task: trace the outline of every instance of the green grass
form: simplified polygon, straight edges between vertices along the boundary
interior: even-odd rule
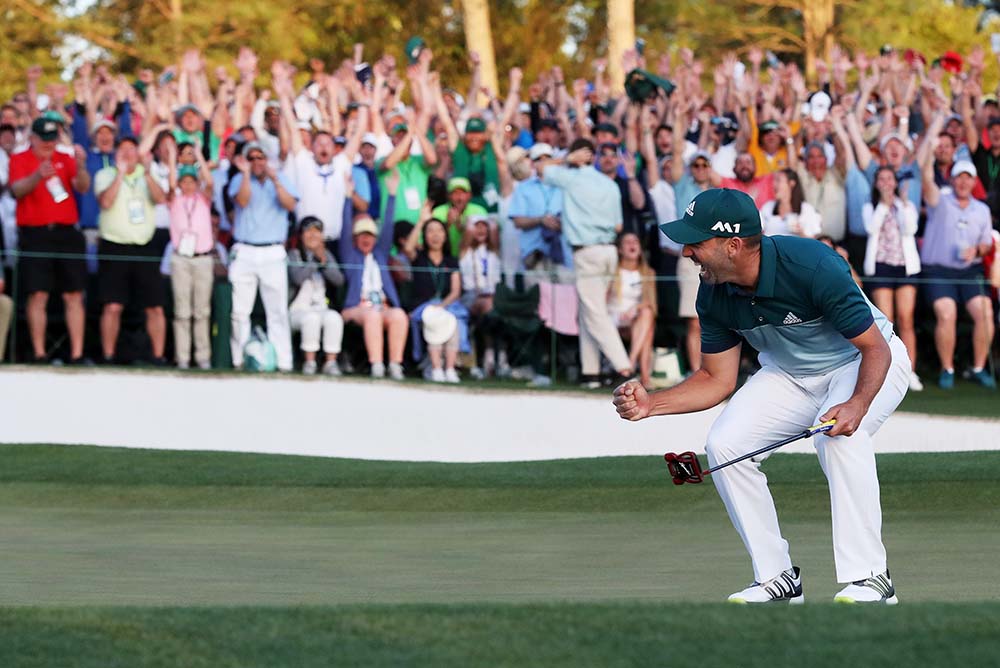
[[[675,488],[658,456],[496,464],[402,463],[246,454],[133,450],[78,446],[0,445],[0,604],[0,666],[89,666],[650,665],[905,665],[995,665],[1000,652],[1000,452],[880,456],[885,540],[902,604],[893,610],[844,609],[828,603],[835,591],[826,484],[814,456],[777,454],[765,464],[794,560],[803,569],[808,605],[799,610],[745,610],[716,603],[751,579],[748,561],[711,484]]]

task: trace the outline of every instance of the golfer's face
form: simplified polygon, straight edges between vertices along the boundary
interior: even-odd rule
[[[685,245],[682,252],[684,256],[689,258],[699,265],[701,280],[712,285],[724,282],[719,273],[724,270],[728,260],[725,255],[724,248],[725,239],[717,238],[713,238],[694,244]]]

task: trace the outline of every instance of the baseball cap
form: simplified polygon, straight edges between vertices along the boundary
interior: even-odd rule
[[[712,156],[707,152],[703,150],[699,150],[692,154],[690,158],[687,162],[687,165],[691,165],[695,160],[699,159],[703,159],[711,164],[712,160]]]
[[[488,225],[490,224],[490,217],[485,214],[477,214],[469,214],[465,220],[466,227],[470,229],[474,227],[476,223],[482,222]]]
[[[100,119],[92,126],[90,134],[93,136],[102,128],[107,128],[113,131],[113,133],[117,134],[118,128],[117,124],[107,119]]]
[[[519,113],[523,113],[525,114],[530,113],[531,109],[530,103],[526,102],[521,102],[518,107]]]
[[[333,141],[335,145],[341,146],[345,146],[347,143],[347,139],[344,135],[339,135],[334,137]]]
[[[991,116],[987,122],[987,128],[990,128],[996,125],[1000,125],[1000,116]]]
[[[906,149],[912,151],[913,149],[913,145],[912,141],[908,136],[896,131],[892,131],[883,136],[879,144],[879,149],[880,153],[885,151],[885,149],[889,141],[896,140],[900,142]]]
[[[763,122],[758,125],[758,129],[759,133],[763,134],[764,133],[778,130],[780,127],[780,122],[773,120],[768,120]]]
[[[714,237],[730,238],[755,236],[762,233],[760,215],[753,199],[748,195],[738,190],[723,188],[716,188],[706,190],[698,194],[687,207],[682,219],[660,225],[660,230],[674,242],[685,245],[698,243]]]
[[[408,126],[404,123],[396,123],[391,127],[390,132],[391,135],[394,135],[399,132],[405,132],[408,130]]]
[[[186,177],[190,177],[196,180],[198,179],[198,168],[193,165],[182,165],[178,167],[178,181]]]
[[[416,64],[419,58],[420,54],[426,46],[426,44],[422,38],[418,36],[413,36],[406,42],[405,51],[409,64]]]
[[[377,146],[377,136],[373,133],[369,132],[364,134],[361,141],[362,145],[367,144],[374,146]]]
[[[474,132],[485,132],[487,128],[485,121],[479,117],[472,117],[467,122],[465,128],[465,133]]]
[[[967,160],[960,160],[954,164],[951,170],[951,177],[954,178],[961,174],[968,174],[974,177],[974,178],[978,176],[976,168],[973,163]]]
[[[810,116],[814,122],[821,122],[827,118],[832,102],[830,97],[825,91],[820,91],[812,95],[809,101]]]
[[[190,104],[185,104],[177,108],[174,113],[176,119],[180,119],[183,114],[188,111],[192,111],[200,116],[202,115],[200,110],[196,105]]]
[[[377,236],[378,230],[374,220],[367,216],[364,216],[354,221],[352,228],[352,234],[355,236],[364,233],[372,234],[372,235]]]
[[[544,118],[539,121],[539,128],[549,128],[557,130],[559,129],[559,125],[557,120],[553,118]]]
[[[469,179],[465,177],[452,177],[447,184],[447,192],[450,193],[457,189],[462,189],[468,192],[471,192],[471,185]]]
[[[267,158],[267,154],[263,146],[258,142],[254,141],[250,141],[245,144],[242,149],[241,153],[244,158],[248,158],[251,153],[255,151],[262,153]]]
[[[304,232],[309,229],[315,228],[321,231],[323,230],[323,224],[322,220],[314,216],[305,216],[299,223],[299,229],[300,233]]]
[[[601,132],[606,132],[612,134],[617,137],[620,134],[616,125],[612,123],[605,122],[597,124],[594,128],[594,133]]]
[[[52,141],[57,139],[60,130],[63,126],[61,119],[57,120],[47,115],[43,115],[35,119],[32,123],[31,127],[32,133],[36,135],[44,141]]]
[[[533,145],[530,150],[529,154],[529,158],[533,161],[540,159],[542,157],[552,157],[554,153],[553,149],[549,144],[540,142]]]

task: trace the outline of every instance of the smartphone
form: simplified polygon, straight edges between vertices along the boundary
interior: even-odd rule
[[[170,71],[166,71],[160,75],[159,80],[159,85],[162,86],[168,83],[174,79],[174,73]]]
[[[637,38],[635,42],[635,50],[641,58],[644,54],[644,51],[646,44],[645,40],[642,38]]]

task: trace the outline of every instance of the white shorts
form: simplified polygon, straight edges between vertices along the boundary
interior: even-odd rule
[[[678,314],[681,318],[697,318],[696,303],[697,294],[700,284],[700,272],[697,265],[689,258],[681,256],[678,260],[676,269],[680,294]]]

